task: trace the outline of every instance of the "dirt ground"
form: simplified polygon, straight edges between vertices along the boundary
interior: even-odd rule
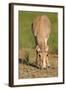
[[[23,79],[32,78],[39,78],[52,77],[57,77],[58,75],[58,59],[57,55],[53,54],[49,54],[49,61],[51,66],[49,68],[45,69],[40,69],[36,67],[35,63],[36,53],[35,55],[35,50],[29,50],[29,55],[27,54],[25,54],[25,50],[23,49],[22,48],[19,52],[19,79]],[[27,49],[27,51],[28,51],[28,50]],[[25,57],[26,57],[26,58],[25,59]]]

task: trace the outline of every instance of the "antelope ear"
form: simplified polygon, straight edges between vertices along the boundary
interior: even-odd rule
[[[36,49],[37,50],[35,51],[40,52],[40,48],[37,44]]]

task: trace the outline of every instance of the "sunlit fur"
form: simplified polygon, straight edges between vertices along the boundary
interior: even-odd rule
[[[42,15],[44,16],[38,16],[33,22],[33,30],[32,28],[33,32],[34,36],[35,36],[36,42],[36,65],[37,65],[41,68],[46,68],[51,65],[49,65],[48,54],[49,47],[48,44],[48,40],[51,30],[51,23],[49,19],[46,15]]]

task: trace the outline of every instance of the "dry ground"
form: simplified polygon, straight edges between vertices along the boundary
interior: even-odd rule
[[[53,54],[49,54],[49,59],[51,66],[52,67],[45,69],[47,70],[42,70],[36,67],[35,62],[36,54],[35,53],[35,49],[28,49],[30,50],[26,49],[22,48],[24,49],[20,49],[19,54],[19,79],[23,79],[32,78],[41,78],[45,77],[43,78],[48,77],[57,77],[58,75],[58,59],[57,55]],[[26,51],[27,53],[28,54],[25,53]]]

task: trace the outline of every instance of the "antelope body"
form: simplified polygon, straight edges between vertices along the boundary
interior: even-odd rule
[[[48,43],[48,39],[51,31],[51,23],[49,19],[46,15],[42,15],[44,16],[38,16],[33,22],[33,30],[32,28],[33,32],[34,36],[35,36],[36,44],[36,64],[42,68],[47,68],[48,65],[49,67],[48,53],[49,47],[47,41]]]

